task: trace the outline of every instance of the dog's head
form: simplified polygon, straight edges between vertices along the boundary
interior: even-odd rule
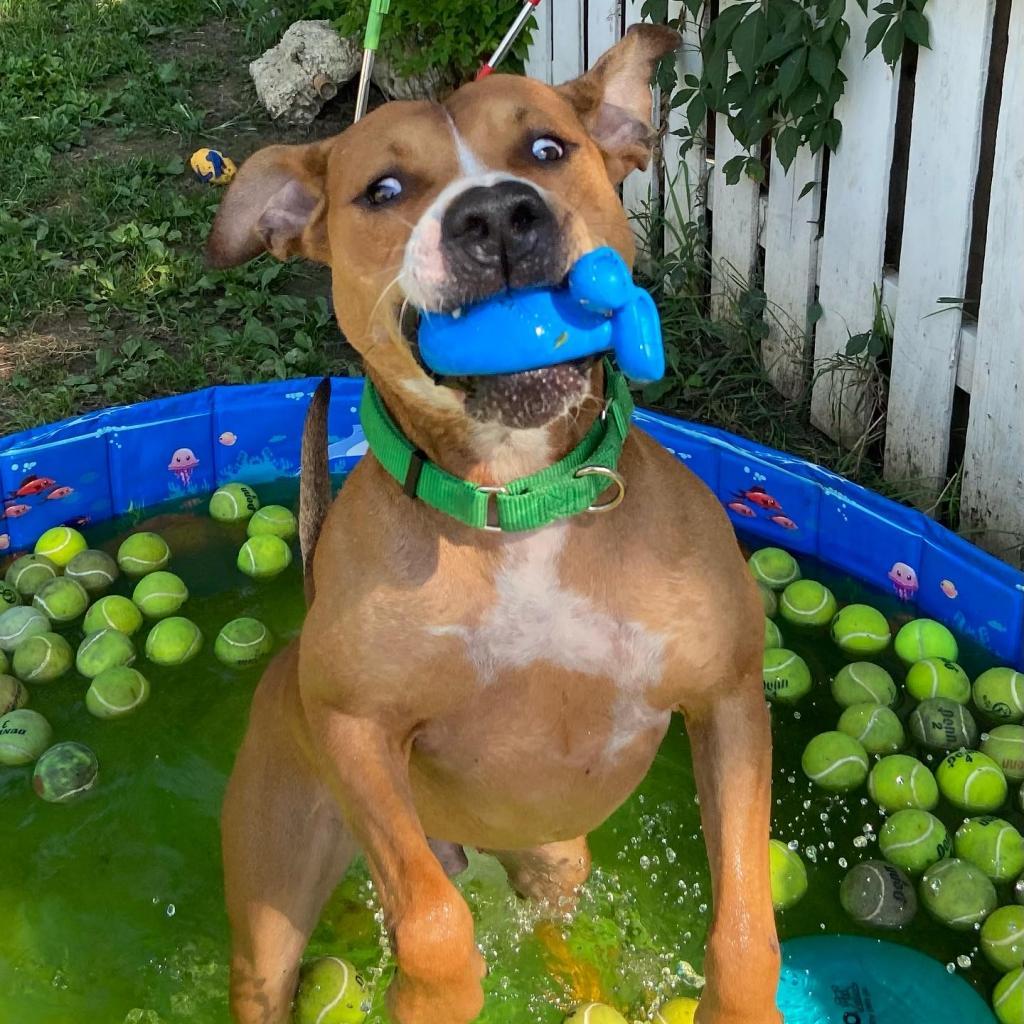
[[[587,362],[474,380],[435,379],[419,362],[414,337],[418,310],[449,310],[511,287],[558,283],[581,255],[599,245],[613,246],[630,263],[634,255],[632,234],[615,187],[629,171],[647,166],[652,144],[650,77],[657,60],[678,46],[679,36],[665,27],[637,26],[583,77],[556,88],[523,78],[497,74],[459,89],[445,103],[401,102],[386,104],[331,140],[300,146],[271,146],[244,163],[220,207],[208,244],[208,258],[215,268],[239,264],[266,250],[283,259],[298,254],[331,266],[335,307],[343,333],[364,357],[368,369],[403,428],[431,455],[454,448],[471,462],[487,458],[485,449],[516,431],[543,428],[576,409],[590,391],[591,368]]]

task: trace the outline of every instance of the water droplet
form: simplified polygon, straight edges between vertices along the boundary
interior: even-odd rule
[[[166,914],[169,918],[175,916],[176,910],[174,903],[169,903],[166,908]]]

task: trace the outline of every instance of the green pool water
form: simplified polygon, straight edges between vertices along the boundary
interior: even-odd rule
[[[85,681],[73,674],[54,684],[33,687],[30,705],[50,719],[57,740],[79,740],[95,749],[102,767],[98,787],[70,806],[44,804],[30,790],[30,769],[0,768],[0,1024],[218,1024],[230,1021],[226,1007],[228,936],[222,897],[218,821],[222,795],[260,670],[228,670],[213,660],[211,643],[222,623],[242,613],[269,623],[281,643],[296,634],[304,616],[298,563],[276,580],[257,584],[237,572],[233,559],[245,532],[210,523],[202,507],[160,509],[174,553],[172,565],[193,593],[184,611],[200,625],[208,641],[200,658],[179,670],[138,663],[153,683],[151,700],[133,716],[116,722],[95,720],[84,708]],[[605,999],[639,1022],[668,994],[697,994],[712,900],[687,739],[681,721],[675,721],[643,786],[591,839],[596,869],[573,919],[545,923],[511,893],[496,862],[477,855],[457,882],[475,912],[479,940],[490,966],[484,1023],[556,1024],[579,999]],[[782,937],[838,932],[871,934],[851,923],[838,904],[838,887],[847,867],[878,855],[876,837],[883,819],[864,791],[838,798],[813,789],[799,770],[800,753],[812,735],[834,727],[840,713],[826,684],[844,660],[822,633],[798,634],[782,625],[787,644],[806,658],[816,676],[814,693],[794,709],[774,708],[774,835],[799,844],[811,877],[809,896],[779,919]],[[371,1022],[385,1021],[383,995],[390,968],[377,900],[360,862],[330,899],[308,953],[346,956],[364,971],[375,991]],[[883,936],[919,948],[954,968],[987,995],[997,978],[978,953],[976,934],[950,932],[921,913],[907,930]],[[829,583],[841,601],[868,600],[893,617],[910,615],[899,603],[804,560],[804,573]],[[982,651],[963,641],[961,659],[971,676],[991,663]],[[111,543],[139,517],[91,530],[92,544]],[[294,500],[290,484],[260,489],[264,502]],[[954,827],[964,816],[945,806],[938,813]],[[1024,827],[1015,802],[1003,815]]]

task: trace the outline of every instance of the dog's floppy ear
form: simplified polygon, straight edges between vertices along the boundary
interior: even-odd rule
[[[219,206],[206,248],[207,263],[218,270],[243,263],[268,250],[281,260],[299,254],[315,262],[329,262],[325,218],[326,213],[325,180],[329,141],[302,145],[275,145],[260,150],[244,162]]]
[[[631,27],[620,41],[603,55],[586,74],[559,87],[558,92],[572,104],[587,130],[603,153],[609,177],[615,185],[634,169],[644,169],[648,164],[656,133],[651,124],[652,96],[650,82],[655,66],[660,59],[680,46],[681,38],[678,32],[665,26],[638,24]]]

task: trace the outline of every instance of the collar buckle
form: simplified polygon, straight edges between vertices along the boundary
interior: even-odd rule
[[[493,504],[494,512],[493,525],[491,521],[491,513],[492,503],[488,498],[487,507],[487,520],[482,527],[484,531],[499,533],[503,532],[500,522],[496,499]],[[476,490],[480,493],[488,495],[508,494],[508,488],[502,485],[477,485]]]

